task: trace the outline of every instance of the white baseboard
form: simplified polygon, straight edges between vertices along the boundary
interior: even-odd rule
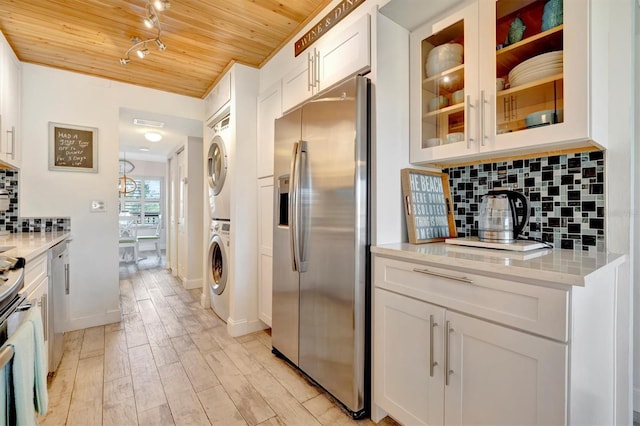
[[[198,278],[199,279],[184,279],[183,277],[182,282],[183,286],[185,289],[189,289],[202,288],[202,279]]]
[[[236,337],[251,333],[262,330],[268,328],[262,321],[255,319],[257,320],[248,321],[244,319],[242,320],[236,321],[229,317],[227,321],[227,331],[230,336]]]
[[[66,323],[65,331],[69,331],[82,329],[97,326],[120,322],[121,320],[121,311],[119,309],[108,311],[102,314],[68,319],[70,320]]]

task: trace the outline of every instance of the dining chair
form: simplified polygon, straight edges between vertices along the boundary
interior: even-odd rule
[[[159,261],[161,260],[160,241],[161,221],[161,215],[158,216],[158,221],[156,225],[155,233],[150,235],[137,235],[137,243],[154,242],[155,244],[155,248],[157,256]]]
[[[139,259],[138,254],[138,244],[137,225],[134,220],[130,222],[125,224],[121,224],[119,231],[119,248],[123,249],[122,260],[124,261],[128,261],[127,254],[131,248],[133,252],[133,261],[137,264]]]

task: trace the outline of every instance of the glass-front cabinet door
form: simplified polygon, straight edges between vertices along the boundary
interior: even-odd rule
[[[478,51],[477,47],[478,21],[478,4],[474,3],[435,23],[429,23],[412,32],[410,37],[411,53],[410,62],[411,66],[410,119],[411,146],[410,155],[412,162],[429,162],[439,158],[462,157],[477,153],[476,136],[477,131],[476,108],[478,85]]]
[[[488,55],[481,55],[481,91],[479,112],[481,121],[480,152],[531,150],[550,144],[566,143],[588,137],[587,38],[588,31],[586,2],[580,1],[544,0],[481,0],[480,19],[483,23],[491,22],[493,31],[486,32],[492,35],[491,39],[480,31],[480,49]]]

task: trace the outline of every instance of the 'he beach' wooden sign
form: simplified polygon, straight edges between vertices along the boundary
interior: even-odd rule
[[[402,169],[401,176],[404,205],[409,240],[412,244],[438,241],[457,236],[451,199],[448,177],[446,173],[433,172],[416,169]]]

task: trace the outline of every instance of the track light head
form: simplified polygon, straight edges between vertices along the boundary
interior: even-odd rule
[[[170,2],[167,0],[155,0],[153,4],[154,8],[158,11],[162,11],[170,8]]]
[[[132,61],[128,58],[121,58],[120,60],[120,64],[122,65],[126,65],[130,63]]]
[[[137,54],[140,59],[144,59],[149,53],[149,50],[145,47],[142,48],[136,51]]]
[[[155,25],[156,20],[156,16],[152,13],[151,12],[148,16],[143,19],[144,26],[150,29],[154,27]]]
[[[159,50],[164,51],[166,49],[166,45],[158,38],[154,40]]]

